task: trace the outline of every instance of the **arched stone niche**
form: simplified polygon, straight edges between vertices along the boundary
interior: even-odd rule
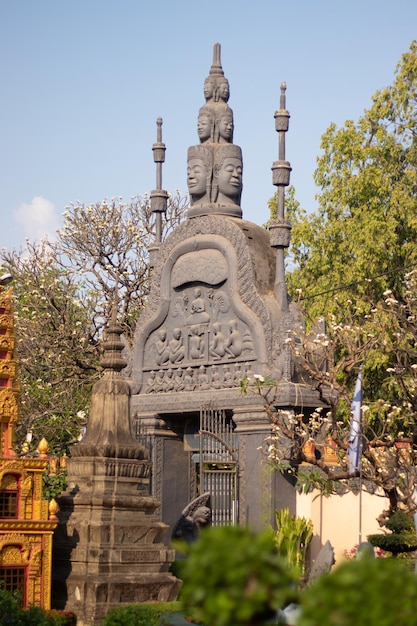
[[[189,220],[175,231],[164,247],[160,258],[154,269],[153,287],[145,313],[139,323],[133,356],[132,373],[136,392],[147,393],[231,387],[239,386],[239,380],[256,371],[263,371],[272,354],[272,318],[257,288],[261,287],[263,292],[268,291],[268,266],[261,279],[257,277],[242,220],[238,220],[206,216],[197,221]]]

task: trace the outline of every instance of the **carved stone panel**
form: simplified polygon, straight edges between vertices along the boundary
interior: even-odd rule
[[[251,369],[251,363],[257,359],[253,326],[249,312],[245,315],[245,307],[236,305],[236,294],[229,283],[227,259],[220,250],[214,248],[201,251],[187,251],[178,257],[171,270],[169,293],[169,304],[166,316],[161,325],[150,333],[144,347],[143,380],[142,392],[153,393],[215,389],[239,386],[239,382]]]

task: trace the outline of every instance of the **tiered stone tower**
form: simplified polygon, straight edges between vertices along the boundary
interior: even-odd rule
[[[130,426],[130,386],[119,374],[126,364],[121,355],[123,344],[120,339],[122,331],[114,316],[107,330],[101,364],[104,370],[102,377],[94,386],[88,428],[84,439],[73,447],[67,463],[68,491],[59,498],[60,520],[54,543],[54,607],[72,609],[77,615],[80,626],[98,624],[111,608],[124,604],[149,601],[167,601],[176,597],[180,583],[168,570],[174,558],[174,552],[160,542],[168,528],[154,512],[160,504],[149,494],[150,463],[147,451],[132,436]]]
[[[273,165],[273,183],[278,189],[278,213],[269,231],[242,219],[241,201],[243,168],[241,148],[233,143],[233,113],[228,104],[230,90],[221,65],[219,44],[215,44],[212,67],[204,85],[205,103],[199,111],[197,131],[200,143],[188,149],[187,177],[191,203],[186,219],[163,244],[158,240],[153,250],[153,273],[150,297],[137,329],[132,363],[133,411],[141,431],[146,431],[152,442],[154,468],[153,481],[154,494],[162,503],[162,518],[172,525],[187,502],[198,494],[201,459],[189,441],[198,439],[199,417],[203,409],[210,407],[224,411],[235,428],[239,450],[239,520],[258,526],[264,521],[271,521],[276,507],[291,506],[295,498],[291,486],[283,477],[264,473],[258,448],[270,432],[270,424],[260,397],[250,393],[244,397],[240,392],[240,381],[253,375],[270,376],[279,382],[278,406],[284,408],[316,406],[317,400],[298,380],[294,361],[285,341],[289,331],[302,322],[299,313],[287,296],[284,271],[284,251],[289,244],[290,224],[284,219],[284,189],[289,183],[290,165],[285,159],[285,133],[288,128],[289,113],[285,108],[285,84],[281,88],[280,109],[274,114],[279,135],[279,159]],[[164,208],[158,199],[154,209],[159,220]],[[164,191],[160,189],[152,192],[157,200]],[[158,147],[164,146],[159,134]]]

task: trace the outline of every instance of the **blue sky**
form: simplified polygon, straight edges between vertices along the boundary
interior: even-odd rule
[[[0,246],[10,248],[23,246],[25,238],[37,239],[59,227],[66,204],[80,200],[86,204],[119,195],[126,201],[133,195],[149,193],[155,186],[155,167],[152,156],[152,145],[156,140],[156,117],[163,117],[163,139],[167,148],[163,174],[163,188],[186,194],[186,154],[188,146],[198,143],[196,128],[198,109],[204,103],[203,84],[212,63],[213,43],[222,43],[222,65],[231,89],[229,104],[234,112],[234,142],[242,147],[244,164],[242,206],[244,218],[262,225],[268,217],[267,201],[274,193],[270,166],[278,157],[278,138],[274,128],[274,112],[279,106],[280,82],[287,82],[287,107],[291,115],[285,146],[298,199],[307,210],[315,209],[313,174],[320,151],[320,137],[332,121],[341,126],[346,119],[357,119],[370,104],[372,93],[392,82],[396,65],[417,35],[417,1],[355,0],[246,1],[216,0],[200,3],[182,0],[0,0],[1,52],[0,144],[0,214],[2,221]]]

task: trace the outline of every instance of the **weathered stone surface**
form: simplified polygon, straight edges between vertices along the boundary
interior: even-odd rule
[[[200,413],[208,407],[226,412],[228,420],[233,422],[238,439],[239,470],[238,519],[258,527],[262,520],[273,521],[275,507],[293,505],[294,493],[288,480],[267,475],[259,448],[272,430],[262,396],[252,394],[253,386],[245,396],[240,393],[240,382],[255,375],[270,376],[278,382],[276,403],[279,408],[297,409],[318,406],[318,397],[303,381],[287,343],[288,333],[304,323],[300,312],[288,297],[285,283],[284,250],[289,244],[291,225],[284,217],[284,187],[288,184],[291,166],[285,159],[284,133],[288,130],[289,114],[285,107],[285,85],[281,86],[280,108],[275,117],[279,140],[279,158],[273,165],[273,184],[278,186],[278,215],[270,231],[242,219],[243,160],[240,147],[234,144],[233,112],[228,105],[230,89],[221,65],[220,46],[215,44],[211,71],[204,84],[204,103],[199,111],[197,129],[199,144],[190,147],[187,156],[187,177],[191,203],[186,220],[180,224],[152,257],[152,284],[146,307],[138,322],[129,374],[132,384],[132,409],[138,428],[151,441],[153,453],[152,491],[161,503],[161,516],[172,528],[187,503],[197,496],[200,475],[198,437]],[[196,440],[190,449],[188,432],[196,433]]]
[[[174,559],[174,551],[169,549],[161,542],[168,528],[157,516],[158,501],[149,495],[150,462],[147,451],[132,437],[130,420],[130,385],[120,377],[120,371],[126,364],[121,358],[122,342],[118,341],[122,329],[113,321],[107,334],[103,364],[106,368],[100,381],[94,386],[89,424],[85,438],[73,448],[72,458],[68,460],[68,491],[59,498],[60,510],[58,527],[55,536],[53,567],[54,586],[53,607],[76,611],[79,626],[91,626],[99,623],[110,609],[124,603],[147,601],[166,601],[176,597],[180,583],[168,570]]]

